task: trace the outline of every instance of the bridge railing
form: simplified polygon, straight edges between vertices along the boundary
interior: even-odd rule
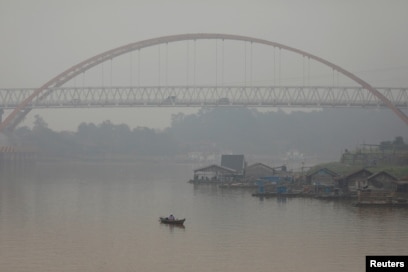
[[[305,87],[291,86],[159,86],[123,87],[119,86],[112,87],[62,87],[50,89],[49,95],[43,98],[34,100],[28,107],[33,108],[67,108],[90,107],[189,107],[216,106],[277,107],[354,107],[377,108],[386,107],[383,102],[366,89],[359,87],[311,86]],[[4,109],[13,109],[26,98],[30,96],[35,89],[0,89],[0,106]],[[408,108],[408,88],[377,88],[378,91],[399,108]]]

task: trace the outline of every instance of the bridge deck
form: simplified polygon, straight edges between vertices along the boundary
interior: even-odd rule
[[[39,97],[29,104],[29,108],[56,108],[101,107],[188,107],[221,106],[270,107],[361,107],[365,108],[386,107],[386,105],[369,91],[361,87],[345,87],[311,86],[307,87],[289,86],[274,87],[268,86],[157,86],[132,87],[62,87],[50,89],[49,95],[45,97]],[[13,109],[36,90],[34,89],[0,89],[0,106],[4,109]],[[377,88],[378,91],[399,108],[408,108],[408,88]]]

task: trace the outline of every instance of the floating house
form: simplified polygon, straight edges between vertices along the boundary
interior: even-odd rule
[[[362,189],[358,191],[358,200],[357,204],[362,205],[369,205],[376,204],[374,205],[385,204],[390,205],[394,204],[397,190],[398,190],[398,180],[393,176],[385,171],[381,171],[372,175],[368,177],[363,181],[359,181],[358,187]]]
[[[357,171],[351,173],[338,180],[339,184],[339,188],[343,191],[344,194],[356,195],[358,190],[362,189],[361,185],[368,177],[373,175],[373,173],[372,172],[364,168]]]
[[[398,179],[390,174],[384,171],[383,171],[376,173],[366,178],[366,180],[361,181],[358,185],[358,187],[364,189],[364,190],[388,192],[392,192],[396,191],[396,182]]]
[[[306,175],[306,182],[314,187],[314,193],[317,195],[321,195],[338,194],[338,183],[339,175],[333,171],[330,170],[326,168],[322,168],[312,172]]]
[[[261,179],[261,178],[273,176],[275,174],[275,170],[271,167],[262,163],[256,163],[246,167],[245,172],[245,177],[247,181],[256,181],[257,179]]]
[[[194,177],[192,181],[193,182],[228,182],[233,181],[236,174],[236,171],[233,169],[213,164],[205,167],[194,170]]]
[[[190,182],[198,183],[205,182],[213,182],[218,183],[229,182],[233,182],[244,179],[245,173],[246,163],[244,155],[222,155],[221,160],[221,165],[214,164],[194,170],[194,178]]]
[[[395,197],[400,198],[402,198],[408,200],[408,177],[405,177],[395,182],[396,186]]]

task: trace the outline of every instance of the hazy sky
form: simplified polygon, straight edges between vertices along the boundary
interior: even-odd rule
[[[408,86],[408,18],[406,14],[408,4],[406,0],[264,0],[207,0],[203,1],[185,0],[72,0],[68,1],[50,0],[0,0],[0,88],[15,87],[39,87],[50,79],[78,62],[110,49],[129,43],[162,36],[187,33],[221,33],[242,35],[269,40],[300,49],[324,58],[354,73],[375,86]],[[40,114],[53,129],[75,129],[81,121],[91,121],[98,122],[109,119],[115,123],[126,122],[133,127],[138,125],[142,126],[161,127],[168,125],[170,111],[130,109],[124,110],[115,109],[107,112],[83,110],[69,110],[35,111],[29,115]],[[28,126],[32,119],[28,118],[25,122]]]

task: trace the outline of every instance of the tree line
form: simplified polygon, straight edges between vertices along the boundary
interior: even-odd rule
[[[80,123],[76,131],[53,131],[40,115],[36,115],[32,128],[25,126],[17,128],[14,132],[13,141],[17,145],[34,147],[46,156],[75,157],[79,156],[96,157],[104,156],[108,154],[121,154],[133,156],[172,156],[185,154],[190,151],[244,154],[256,154],[280,156],[291,150],[296,150],[303,153],[317,156],[340,157],[341,152],[346,148],[353,149],[359,144],[368,143],[380,143],[384,146],[389,146],[387,139],[396,139],[397,144],[404,140],[400,135],[408,135],[406,127],[401,124],[399,119],[386,110],[364,110],[352,109],[344,110],[328,109],[308,112],[296,111],[288,113],[281,110],[264,112],[246,108],[204,108],[194,114],[188,114],[179,113],[172,116],[171,126],[165,129],[159,130],[146,127],[131,128],[126,124],[113,124],[109,119],[99,124],[89,123]]]

